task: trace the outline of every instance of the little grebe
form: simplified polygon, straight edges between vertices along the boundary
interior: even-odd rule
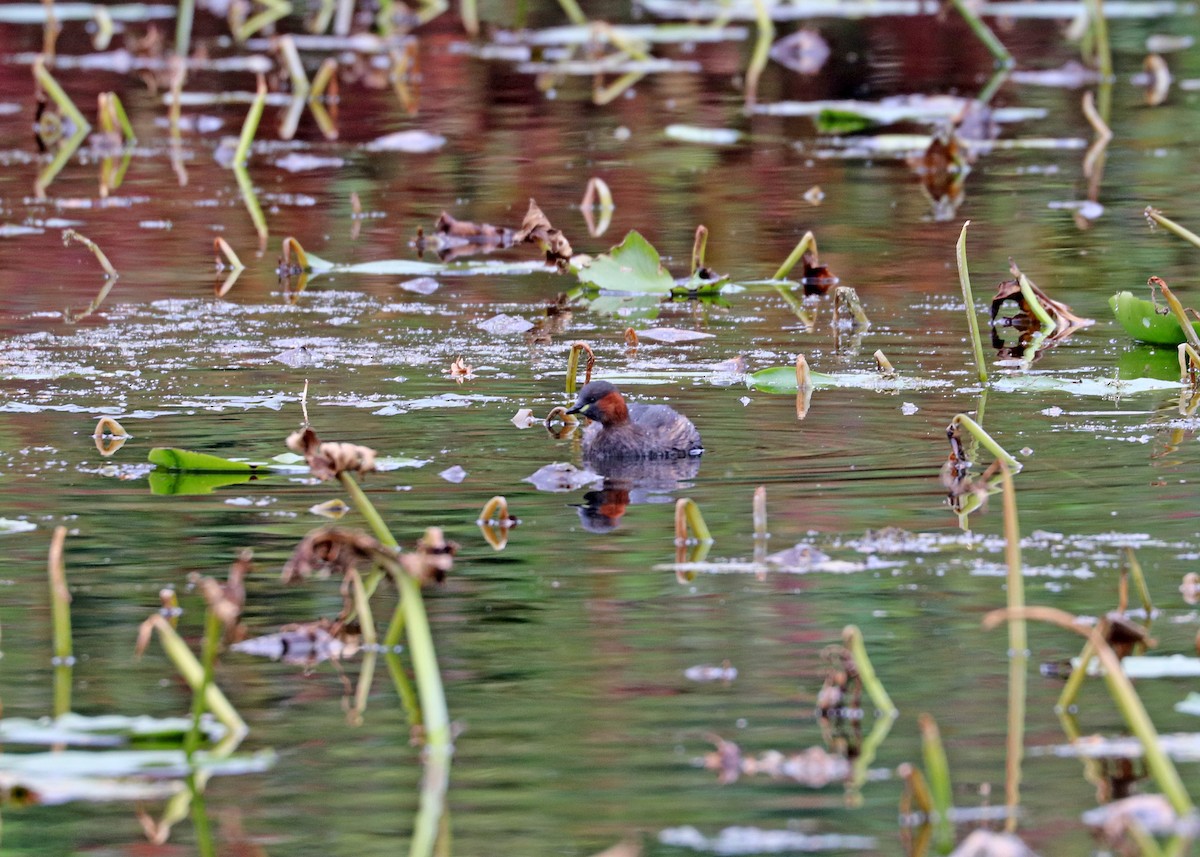
[[[583,439],[584,457],[594,460],[675,458],[696,455],[703,452],[700,435],[688,419],[666,405],[627,405],[620,392],[608,381],[592,381],[579,391],[576,403],[567,413],[580,413],[594,421],[585,431]]]

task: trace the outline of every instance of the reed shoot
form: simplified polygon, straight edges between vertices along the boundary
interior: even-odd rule
[[[55,528],[51,541],[48,559],[48,574],[51,604],[53,639],[53,664],[55,668],[54,711],[56,717],[68,713],[71,707],[71,668],[74,663],[70,606],[71,596],[67,585],[65,565],[63,555],[67,529],[63,525]]]
[[[256,97],[251,106],[244,121],[232,163],[234,167],[244,167],[247,163],[250,149],[262,117],[265,106],[267,94],[267,86],[264,76],[260,73],[257,77]]]
[[[565,392],[569,397],[576,394],[579,358],[580,352],[586,352],[587,356],[585,367],[585,377],[584,384],[590,383],[595,362],[595,355],[591,346],[584,342],[578,341],[572,345],[569,353],[565,387]]]
[[[877,675],[867,653],[861,632],[857,626],[849,625],[844,628],[842,633],[843,645],[850,651],[863,686],[882,717],[893,718],[898,714],[898,710]]]
[[[956,258],[960,284],[965,303],[968,323],[978,378],[981,384],[987,385],[988,381],[987,363],[985,359],[969,273],[966,251],[966,240],[967,228],[970,224],[969,220],[964,222],[956,247]]]
[[[72,229],[65,229],[62,234],[64,245],[70,245],[73,241],[82,244],[92,252],[104,271],[107,278],[114,281],[120,276],[107,257],[96,243]]]

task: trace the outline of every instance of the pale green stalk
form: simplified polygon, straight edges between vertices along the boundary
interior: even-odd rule
[[[966,311],[979,383],[986,385],[988,381],[987,363],[985,359],[969,274],[966,251],[966,240],[967,228],[970,224],[969,220],[964,222],[956,247],[956,258],[960,284],[966,306]]]
[[[933,717],[927,713],[919,715],[918,724],[922,739],[922,748],[925,772],[936,818],[935,823],[939,841],[946,851],[953,842],[953,825],[950,819],[950,811],[952,807],[952,791],[949,766],[938,728]]]
[[[194,691],[202,687],[205,673],[204,667],[173,628],[160,616],[156,614],[150,619],[154,629],[158,631],[160,642],[164,651],[179,673]],[[236,736],[244,736],[248,731],[245,723],[217,685],[213,683],[208,685],[204,691],[206,704],[209,711]]]
[[[1145,216],[1164,229],[1200,248],[1200,236],[1165,216],[1157,210],[1148,206],[1144,211]]]
[[[986,431],[967,415],[958,413],[951,421],[951,427],[959,426],[966,429],[978,441],[980,445],[1015,472],[1019,472],[1022,468],[1019,462],[996,442]]]
[[[1056,326],[1053,320],[1033,290],[1030,280],[1022,273],[1018,271],[1017,279],[1020,290],[1030,310],[1037,319],[1042,328],[1053,330]]]
[[[1044,607],[1027,607],[1019,611],[1003,610],[993,611],[984,618],[984,629],[990,629],[1000,622],[1019,618],[1045,621],[1080,634],[1088,639],[1102,666],[1105,679],[1114,700],[1128,727],[1142,745],[1146,767],[1178,815],[1183,816],[1196,811],[1192,801],[1170,757],[1162,748],[1158,734],[1141,700],[1121,665],[1120,660],[1095,628],[1084,628],[1077,623],[1074,616],[1061,610]]]
[[[77,134],[80,129],[84,129],[84,134],[92,127],[70,98],[45,67],[44,59],[39,55],[33,62],[33,73],[35,78],[47,95],[52,99],[61,112],[74,124]]]
[[[787,258],[770,279],[782,281],[801,260],[806,252],[811,250],[814,257],[818,256],[817,242],[814,235],[811,231],[807,231],[794,248]]]
[[[881,716],[891,719],[897,715],[898,711],[877,675],[867,653],[861,631],[857,626],[849,625],[844,628],[842,635],[843,643],[850,651],[861,681],[870,698],[880,712]]]
[[[757,36],[754,49],[749,63],[745,79],[745,109],[749,112],[757,103],[757,93],[760,77],[768,62],[770,49],[775,39],[775,27],[765,0],[753,0],[757,27]]]
[[[60,525],[54,531],[50,545],[48,563],[48,575],[52,614],[54,674],[54,712],[56,717],[68,713],[71,708],[73,649],[70,607],[71,599],[66,579],[65,563],[63,557],[65,539],[67,532],[66,527]]]
[[[1024,721],[1026,707],[1028,646],[1026,625],[1023,619],[1014,619],[1009,624],[1009,653],[1010,661],[1007,724],[1006,775],[1007,832],[1015,832],[1020,796],[1021,764],[1023,755]],[[1015,491],[1010,468],[1001,461],[1000,469],[1003,485],[1005,550],[1007,565],[1007,604],[1010,611],[1018,611],[1025,606],[1019,524]]]
[[[244,167],[247,162],[250,149],[262,117],[266,101],[267,89],[264,77],[258,74],[256,96],[251,106],[244,121],[232,163],[235,167]]]
[[[175,53],[177,57],[186,58],[190,55],[190,43],[194,14],[195,0],[180,0],[177,11],[177,17],[175,39]]]

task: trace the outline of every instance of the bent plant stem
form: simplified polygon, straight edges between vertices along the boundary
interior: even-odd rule
[[[950,429],[964,428],[975,438],[982,447],[986,449],[1000,461],[1014,472],[1019,472],[1022,468],[1019,462],[996,442],[981,426],[965,414],[960,413],[951,419]]]
[[[595,362],[594,350],[586,343],[579,341],[572,345],[569,353],[566,379],[565,392],[569,397],[576,393],[578,367],[579,363],[579,356],[581,352],[587,352],[587,359],[585,365],[585,384],[590,383]]]
[[[147,622],[152,629],[157,631],[163,649],[179,673],[193,690],[200,688],[204,681],[204,668],[183,640],[162,615],[155,613]],[[248,731],[245,723],[217,685],[213,683],[208,685],[204,692],[207,708],[216,718],[230,730],[231,736],[243,737]]]
[[[1148,205],[1144,211],[1145,216],[1154,223],[1197,247],[1200,247],[1200,236],[1165,216],[1159,211]]]
[[[119,275],[107,257],[95,242],[72,229],[65,229],[62,234],[64,246],[74,242],[82,244],[92,252],[104,271],[107,278],[114,280],[118,279]]]
[[[814,258],[820,258],[815,237],[812,231],[807,231],[802,237],[790,254],[773,276],[772,280],[783,280],[802,259],[806,252],[811,251]]]
[[[1016,274],[1018,283],[1021,293],[1034,316],[1036,317],[1043,330],[1055,330],[1055,323],[1033,290],[1032,283],[1014,264],[1013,270]]]
[[[71,708],[73,651],[70,608],[71,598],[66,580],[66,572],[63,557],[64,546],[67,529],[62,525],[55,529],[51,541],[48,559],[48,574],[51,603],[53,633],[54,695],[54,712],[56,717],[66,714]]]
[[[854,625],[848,625],[842,630],[843,644],[851,652],[862,683],[872,701],[879,710],[881,716],[891,719],[897,715],[898,711],[879,679],[868,656],[860,629]]]
[[[1169,307],[1176,318],[1183,332],[1186,342],[1200,352],[1200,339],[1191,323],[1187,319],[1186,311],[1163,279],[1153,275],[1147,282],[1152,286],[1157,286],[1161,291]]]
[[[978,320],[976,315],[966,253],[966,240],[967,228],[970,224],[969,220],[964,222],[956,247],[956,258],[960,284],[966,306],[967,317],[978,378],[981,384],[987,385],[988,381],[987,365],[984,355]]]
[[[33,62],[33,73],[37,82],[59,109],[73,123],[77,133],[81,128],[85,134],[92,128],[82,113],[46,68],[43,57],[39,56]]]
[[[265,217],[260,204],[248,171],[244,166],[234,166],[233,171],[247,209],[259,238],[260,252],[264,251],[269,233]]]
[[[1181,816],[1194,812],[1195,808],[1172,760],[1162,748],[1158,734],[1141,700],[1112,649],[1095,628],[1080,627],[1072,615],[1061,610],[1045,607],[1027,607],[1020,610],[995,610],[984,617],[984,628],[989,631],[1001,622],[1019,619],[1028,619],[1047,622],[1080,634],[1086,638],[1099,659],[1111,694],[1128,727],[1141,743],[1147,767],[1175,811]]]
[[[677,502],[675,512],[675,533],[677,542],[686,542],[689,528],[693,539],[698,542],[711,544],[714,540],[698,505],[691,498],[680,498]]]

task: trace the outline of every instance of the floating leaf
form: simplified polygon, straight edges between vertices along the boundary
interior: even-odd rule
[[[810,378],[814,388],[830,387],[881,390],[886,391],[931,389],[949,386],[948,381],[904,375],[888,378],[874,372],[848,372],[832,374],[810,372]],[[745,380],[748,387],[770,393],[796,394],[798,390],[795,366],[773,367],[747,374]]]
[[[253,473],[271,470],[270,465],[260,462],[235,461],[208,454],[173,448],[163,448],[159,447],[151,450],[148,456],[150,462],[166,470],[205,473]]]
[[[1135,297],[1130,291],[1123,291],[1109,298],[1109,303],[1117,320],[1125,331],[1136,340],[1156,345],[1167,346],[1177,346],[1184,342],[1184,334],[1179,324],[1166,307],[1158,307],[1153,301]],[[1193,327],[1200,333],[1200,322],[1193,322]]]
[[[611,249],[609,253],[597,257],[578,271],[580,282],[608,291],[650,294],[668,294],[675,288],[675,282],[663,266],[658,252],[638,231],[630,231],[619,245]]]
[[[28,521],[0,518],[0,535],[12,534],[26,532],[37,529],[37,525]]]

